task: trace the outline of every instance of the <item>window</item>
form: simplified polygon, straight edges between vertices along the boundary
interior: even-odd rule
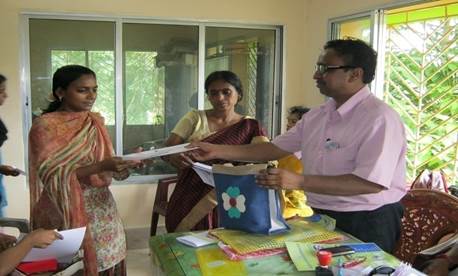
[[[378,80],[381,85],[376,85],[374,92],[395,109],[400,115],[405,125],[408,144],[407,161],[407,176],[410,183],[423,169],[436,170],[443,170],[452,184],[456,184],[458,180],[458,99],[457,95],[458,75],[458,4],[447,1],[436,1],[427,4],[377,11],[373,13],[383,15],[378,18],[373,16],[369,29],[366,22],[359,22],[360,29],[373,30],[381,35],[373,40],[373,44],[380,56],[377,76],[382,78]],[[336,25],[344,25],[348,23],[340,19],[332,20],[332,37],[341,37],[349,33],[339,33]],[[377,27],[377,22],[384,22]]]
[[[192,22],[147,22],[133,19],[105,18],[98,20],[75,17],[67,19],[56,19],[49,17],[32,15],[27,16],[29,31],[30,81],[29,104],[25,106],[28,117],[27,127],[30,127],[32,117],[40,115],[50,102],[46,99],[51,95],[52,76],[56,69],[67,64],[80,64],[91,68],[96,74],[99,87],[98,97],[93,109],[103,115],[117,155],[130,154],[138,145],[146,149],[161,147],[178,120],[187,112],[194,108],[209,108],[204,91],[203,82],[208,74],[216,70],[232,70],[241,78],[244,89],[244,98],[238,107],[240,112],[258,118],[271,137],[279,129],[275,117],[280,108],[275,99],[279,98],[279,84],[277,80],[281,79],[280,64],[281,28],[274,26],[234,26],[203,24]],[[133,173],[137,176],[129,179],[137,183],[150,182],[156,178],[175,173],[174,168],[158,159],[152,164]]]
[[[333,32],[332,33],[333,38],[354,37],[362,40],[368,43],[372,42],[371,41],[371,19],[370,15],[363,15],[359,16],[353,17],[337,20],[332,23]]]
[[[238,113],[249,115],[258,119],[268,132],[272,134],[273,100],[273,93],[265,93],[265,91],[274,91],[274,73],[275,43],[275,30],[240,29],[234,28],[212,27],[208,27],[206,33],[206,39],[205,43],[206,53],[206,67],[205,76],[216,70],[230,70],[236,72],[243,82],[244,93],[242,101],[238,104],[237,109]]]

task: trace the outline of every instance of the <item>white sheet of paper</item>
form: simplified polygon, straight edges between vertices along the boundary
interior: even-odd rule
[[[71,229],[58,232],[63,236],[63,240],[55,240],[52,244],[47,247],[43,249],[39,248],[33,248],[26,256],[22,261],[23,262],[37,261],[46,259],[57,258],[59,262],[65,262],[72,259],[75,254],[77,253],[81,246],[84,236],[86,229],[86,227]]]
[[[184,244],[194,247],[200,247],[205,246],[211,244],[217,243],[217,240],[208,237],[208,231],[203,231],[205,232],[197,233],[192,233],[189,235],[181,236],[176,238],[176,240]]]
[[[192,166],[192,167],[197,174],[199,175],[203,182],[213,187],[215,187],[214,180],[212,172],[212,167],[208,165],[198,162],[194,162]]]
[[[26,172],[25,171],[20,169],[16,167],[13,167],[20,173],[18,174],[26,176]]]
[[[123,160],[141,160],[168,155],[180,153],[190,151],[196,149],[196,147],[192,148],[187,148],[185,147],[189,145],[189,143],[184,143],[186,144],[181,144],[173,146],[156,149],[135,153],[124,155],[122,157]]]

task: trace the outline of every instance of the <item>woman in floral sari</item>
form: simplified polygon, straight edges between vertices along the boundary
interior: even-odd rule
[[[35,119],[29,134],[29,142],[30,164],[29,168],[30,184],[31,222],[32,228],[57,229],[61,230],[87,226],[83,243],[85,268],[85,275],[125,275],[126,242],[123,228],[113,197],[108,188],[112,178],[123,179],[129,176],[129,168],[137,166],[136,162],[123,160],[113,156],[113,148],[102,117],[98,114],[90,111],[97,97],[97,86],[95,73],[88,68],[76,65],[68,65],[57,70],[53,77],[53,101],[43,115]]]
[[[240,79],[231,71],[217,71],[210,74],[205,81],[205,91],[213,108],[209,110],[194,110],[189,112],[179,121],[166,142],[166,146],[170,146],[192,141],[204,141],[212,143],[236,145],[267,141],[261,126],[257,120],[238,114],[235,110],[236,104],[242,99],[243,91]],[[166,224],[167,232],[210,229],[217,226],[216,199],[214,189],[203,182],[197,174],[184,161],[180,155],[175,155],[164,159],[179,169],[178,181],[167,207]],[[225,163],[221,160],[213,160],[208,164]]]

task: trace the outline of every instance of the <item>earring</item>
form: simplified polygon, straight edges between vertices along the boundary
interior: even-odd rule
[[[61,96],[59,97],[58,98],[59,102],[62,102],[63,97]]]

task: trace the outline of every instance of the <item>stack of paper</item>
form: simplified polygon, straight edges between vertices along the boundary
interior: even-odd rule
[[[213,187],[215,187],[215,185],[212,170],[212,166],[207,165],[199,162],[194,162],[192,166],[192,167],[202,180],[203,182]]]
[[[196,247],[200,247],[212,244],[214,244],[218,241],[214,239],[209,237],[208,236],[208,231],[203,231],[205,232],[196,233],[192,233],[189,235],[181,236],[176,238],[176,240],[180,242],[189,246]]]

